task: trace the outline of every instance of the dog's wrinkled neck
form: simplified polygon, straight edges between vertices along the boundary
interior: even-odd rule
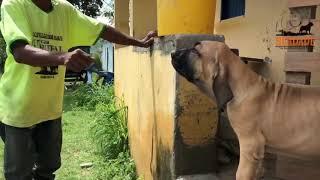
[[[229,71],[228,66],[224,61],[224,60],[225,59],[218,57],[222,55],[216,54],[217,68],[217,74],[212,77],[213,82],[212,87],[213,92],[217,103],[217,105],[220,111],[223,111],[226,107],[227,103],[233,99],[234,97],[231,87],[228,80],[229,75]],[[227,57],[229,56],[228,52],[227,54],[224,54],[224,58],[233,58],[231,57]]]
[[[232,92],[230,86],[226,80],[218,76],[218,77],[215,78],[213,82],[213,90],[217,103],[217,107],[218,105],[219,110],[223,110],[226,106],[228,102],[232,100],[233,98],[234,97]]]

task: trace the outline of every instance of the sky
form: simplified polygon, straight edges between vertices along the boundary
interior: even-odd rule
[[[108,18],[104,16],[100,16],[96,18],[98,19],[98,20],[104,23],[109,25],[113,25],[113,21]],[[109,3],[114,0],[104,0],[105,2],[101,9],[101,12],[104,12],[109,10],[109,11],[114,7],[109,7],[111,6],[107,4]]]

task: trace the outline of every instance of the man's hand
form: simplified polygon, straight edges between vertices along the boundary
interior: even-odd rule
[[[101,38],[110,42],[122,45],[128,45],[144,47],[149,47],[153,44],[154,40],[154,36],[155,38],[157,35],[157,31],[150,31],[146,36],[146,37],[141,40],[138,40],[133,37],[127,35],[110,26],[106,26],[106,27],[105,31],[101,34]]]
[[[157,31],[150,31],[146,36],[144,39],[140,40],[140,43],[142,43],[138,46],[143,47],[149,47],[153,44],[154,40],[154,37],[157,37]]]
[[[36,67],[53,66],[66,65],[68,69],[69,69],[75,72],[80,72],[91,65],[94,61],[90,56],[90,55],[79,49],[66,53],[56,53],[48,52],[48,51],[33,47],[23,42],[17,42],[12,49],[13,54],[16,62],[19,63],[30,65]]]
[[[66,53],[60,55],[60,60],[63,61],[63,64],[66,65],[67,69],[69,69],[74,72],[80,72],[92,64],[94,61],[90,56],[90,55],[79,49],[74,50],[74,51]]]

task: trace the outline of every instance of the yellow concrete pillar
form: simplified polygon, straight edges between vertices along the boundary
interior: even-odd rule
[[[115,2],[115,27],[121,31],[122,32],[128,34],[130,33],[129,22],[129,0],[118,0],[116,1]]]
[[[158,29],[159,35],[185,34],[212,34],[214,27],[215,14],[216,4],[216,0],[157,0],[158,14]]]
[[[130,0],[131,4],[130,5],[131,10],[130,14],[131,24],[131,35],[139,39],[144,38],[148,31],[155,30],[157,25],[157,19],[156,15],[157,9],[157,1],[155,0]]]

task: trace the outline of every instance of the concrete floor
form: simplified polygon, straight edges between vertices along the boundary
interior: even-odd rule
[[[285,158],[287,157],[279,156],[277,162],[277,176],[283,179],[288,180],[319,180],[320,178],[320,163],[318,162],[303,161],[290,158]]]
[[[320,178],[320,163],[318,162],[303,161],[287,157],[282,156],[278,156],[277,158],[276,165],[276,172],[275,177],[270,176],[269,174],[265,174],[265,176],[264,180],[319,180]],[[235,164],[232,166],[226,167],[222,169],[218,175],[218,179],[221,180],[235,180],[235,175],[237,164]]]
[[[314,162],[303,161],[295,159],[282,156],[278,156],[276,163],[276,169],[275,178],[268,174],[265,174],[265,178],[262,180],[320,180],[320,165],[318,161],[318,163]],[[226,166],[221,168],[218,174],[198,175],[186,176],[178,178],[177,180],[235,180],[235,176],[237,165],[237,163],[233,163],[232,165]]]

